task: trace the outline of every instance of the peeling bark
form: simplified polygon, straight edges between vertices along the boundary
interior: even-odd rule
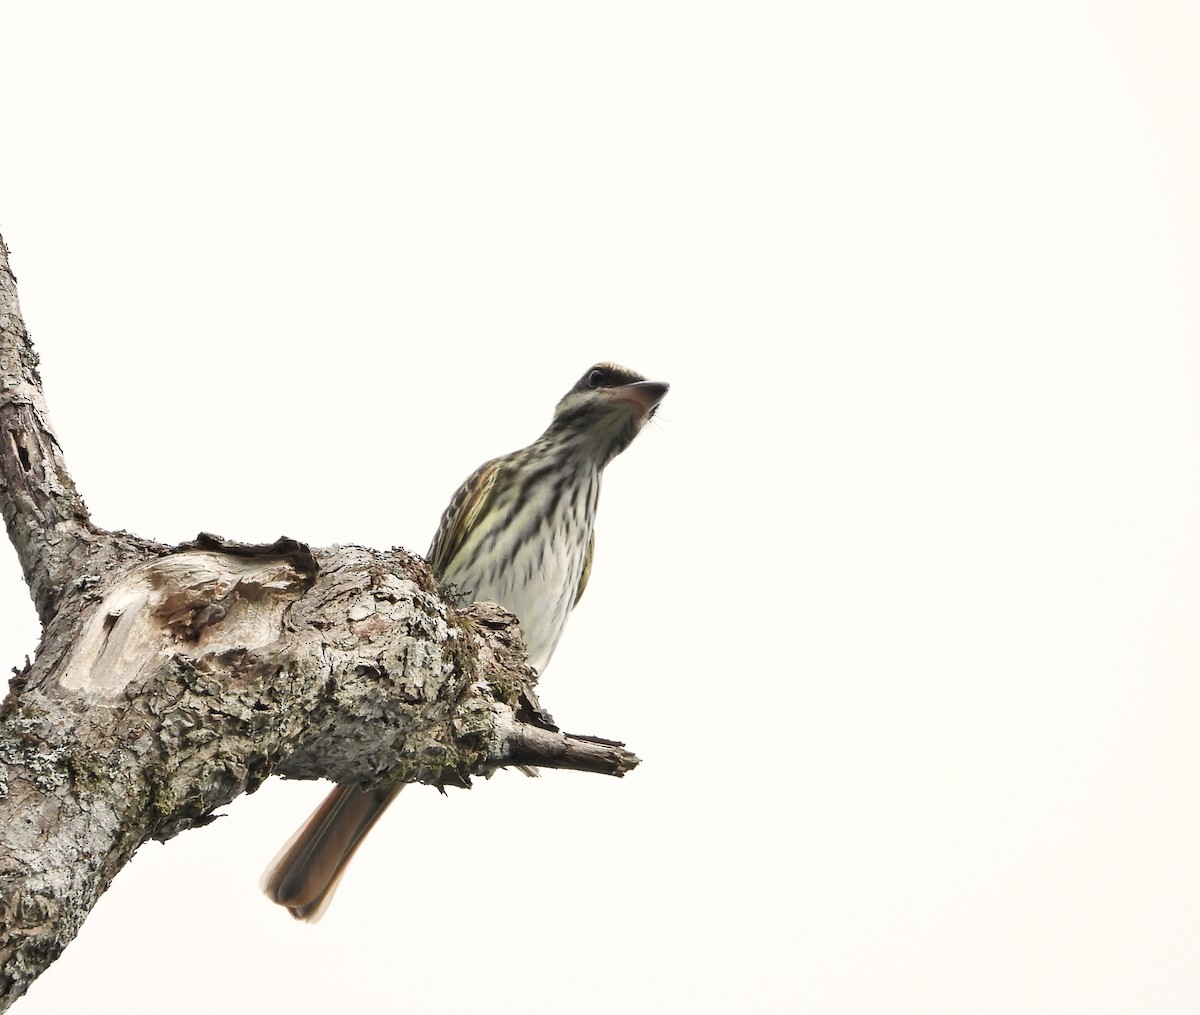
[[[454,609],[421,560],[399,549],[384,552],[350,545],[315,550],[288,538],[260,547],[206,535],[177,547],[95,528],[73,484],[47,417],[35,355],[21,320],[6,249],[0,239],[0,507],[44,628],[36,660],[15,675],[0,711],[0,1012],[17,999],[73,938],[97,899],[142,843],[206,824],[215,810],[273,775],[365,785],[409,782],[465,786],[505,765],[534,765],[622,775],[638,761],[617,742],[560,733],[537,703],[516,620],[492,603]]]

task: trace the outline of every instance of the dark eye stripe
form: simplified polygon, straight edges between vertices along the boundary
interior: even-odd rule
[[[572,390],[581,391],[603,387],[614,387],[645,380],[644,376],[629,369],[612,363],[598,363],[582,376]]]

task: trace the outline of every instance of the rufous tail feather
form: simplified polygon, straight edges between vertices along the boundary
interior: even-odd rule
[[[319,920],[328,906],[347,865],[365,836],[400,791],[402,784],[391,788],[366,790],[345,786],[337,786],[284,846],[265,871],[259,886],[272,901],[287,908],[296,919],[312,922]]]

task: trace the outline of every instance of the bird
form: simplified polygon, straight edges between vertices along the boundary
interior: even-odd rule
[[[446,508],[426,557],[434,574],[451,589],[456,606],[486,600],[499,604],[519,619],[530,665],[541,676],[559,641],[569,616],[589,581],[594,548],[594,524],[604,467],[626,449],[657,410],[669,387],[624,367],[602,361],[586,371],[557,404],[549,427],[529,446],[485,462],[462,483]],[[269,864],[259,884],[265,894],[299,920],[314,923],[324,914],[347,865],[364,838],[401,789],[403,785],[368,788],[338,784]]]

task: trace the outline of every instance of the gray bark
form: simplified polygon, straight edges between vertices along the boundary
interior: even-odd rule
[[[8,1007],[72,940],[97,899],[142,843],[208,823],[215,810],[273,775],[367,785],[412,781],[462,786],[505,765],[535,765],[622,775],[638,763],[618,742],[560,733],[537,705],[516,620],[492,603],[455,609],[418,556],[346,545],[314,550],[289,538],[261,547],[204,536],[175,547],[95,527],[74,485],[48,421],[36,357],[21,319],[6,248],[0,238],[0,507],[44,629],[35,661],[16,673],[0,710],[0,1012]]]

